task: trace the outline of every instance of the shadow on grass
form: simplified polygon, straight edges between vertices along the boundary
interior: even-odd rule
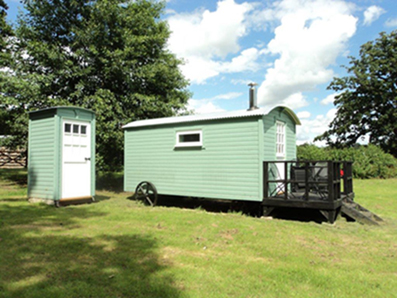
[[[258,217],[262,215],[261,208],[261,204],[256,202],[233,201],[229,200],[221,200],[211,199],[195,198],[172,196],[168,196],[162,195],[158,197],[158,201],[157,206],[168,207],[172,207],[190,209],[202,209],[208,212],[219,213],[227,213],[232,212],[241,213],[249,216]],[[127,198],[135,201],[134,195]]]
[[[91,236],[90,230],[84,228],[84,219],[97,218],[99,223],[106,213],[92,210],[87,208],[55,208],[51,206],[39,205],[27,205],[17,202],[14,206],[8,203],[0,205],[0,297],[177,297],[181,295],[174,285],[173,278],[163,271],[169,266],[165,261],[161,260],[156,252],[157,246],[156,239],[140,234],[110,235],[96,233],[95,236]]]
[[[259,217],[263,215],[261,203],[255,202],[234,201],[209,199],[194,198],[159,195],[157,206],[182,208],[191,209],[202,209],[208,212],[221,213],[226,213],[235,212],[254,217]],[[327,222],[326,218],[317,210],[296,208],[275,208],[271,215],[273,217],[277,219],[290,220],[294,221],[322,223]],[[131,196],[127,199],[135,200],[134,196]]]
[[[121,172],[115,172],[117,173],[109,172],[98,172],[96,175],[96,189],[102,191],[110,191],[118,193],[123,192],[123,173]]]
[[[0,169],[0,181],[9,181],[18,185],[22,186],[26,186],[27,184],[27,169]]]
[[[95,197],[95,201],[91,202],[93,203],[97,203],[108,200],[111,198],[108,196],[100,195],[96,195]]]
[[[296,221],[305,222],[314,222],[320,224],[326,222],[327,222],[327,220],[320,212],[320,211],[314,209],[294,208],[276,208],[272,211],[270,215],[274,218],[279,219]]]
[[[0,202],[26,202],[28,201],[27,198],[2,198],[4,199],[0,199]]]

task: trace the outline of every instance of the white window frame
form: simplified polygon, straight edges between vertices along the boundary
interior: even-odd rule
[[[286,153],[286,125],[285,123],[280,121],[276,121],[276,157],[283,158],[285,157]],[[282,129],[282,131],[279,130]],[[281,147],[281,151],[280,149]]]
[[[191,130],[187,131],[182,131],[176,132],[176,141],[175,148],[192,147],[202,147],[203,143],[202,140],[202,130]],[[199,141],[195,142],[180,142],[180,137],[184,135],[189,135],[192,134],[198,134],[199,136]]]

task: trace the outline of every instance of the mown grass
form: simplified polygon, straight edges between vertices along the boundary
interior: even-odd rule
[[[240,213],[207,212],[201,208],[191,209],[172,206],[147,207],[138,202],[127,199],[131,194],[122,192],[116,185],[110,191],[98,184],[97,203],[59,208],[38,204],[31,204],[26,201],[26,186],[23,178],[26,172],[0,170],[0,297],[383,297],[396,297],[397,279],[397,194],[395,187],[397,180],[379,180],[355,181],[356,200],[385,219],[385,223],[381,227],[366,226],[340,219],[333,224],[249,217]]]

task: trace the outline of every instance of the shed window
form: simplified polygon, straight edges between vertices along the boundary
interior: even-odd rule
[[[193,147],[202,146],[202,131],[200,130],[197,130],[193,131],[189,131],[177,132],[176,137],[176,143],[175,147]]]
[[[74,134],[78,134],[79,132],[79,125],[73,124],[73,132]]]
[[[285,155],[285,123],[277,121],[276,124],[276,155],[279,157],[284,157]]]
[[[83,135],[86,135],[86,126],[85,125],[81,125],[80,129],[80,133]]]
[[[64,132],[67,133],[71,133],[71,124],[67,123],[65,123],[64,128]]]

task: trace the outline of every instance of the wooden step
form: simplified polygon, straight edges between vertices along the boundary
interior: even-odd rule
[[[345,198],[342,202],[342,206],[341,210],[342,214],[346,216],[363,224],[366,224],[379,225],[379,222],[384,221],[380,217],[368,210],[362,206],[355,202],[350,199]]]

